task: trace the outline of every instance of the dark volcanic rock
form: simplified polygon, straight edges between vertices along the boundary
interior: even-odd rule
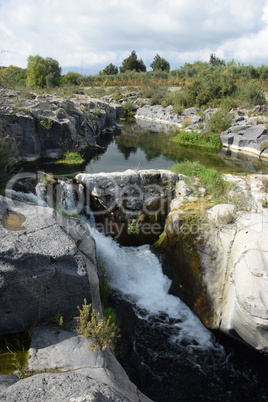
[[[18,332],[30,326],[33,322],[42,320],[46,317],[50,317],[58,313],[62,315],[69,315],[77,312],[77,305],[82,303],[84,298],[91,300],[90,284],[88,280],[87,265],[91,263],[78,248],[76,244],[82,243],[85,236],[88,243],[88,252],[91,243],[92,262],[95,258],[94,241],[89,234],[86,227],[78,221],[61,217],[53,209],[24,204],[0,196],[0,234],[1,238],[0,255],[0,333]]]

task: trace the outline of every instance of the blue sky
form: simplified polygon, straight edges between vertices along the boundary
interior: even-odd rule
[[[44,57],[51,57],[58,60],[64,72],[77,71],[87,75],[96,73],[110,63],[120,66],[123,59],[129,56],[132,50],[136,50],[138,58],[142,58],[148,69],[156,53],[168,60],[172,69],[196,60],[208,61],[211,53],[215,53],[218,57],[246,64],[268,64],[268,0],[145,0],[0,0],[0,65],[6,66],[11,64],[26,68],[28,56],[38,54]]]

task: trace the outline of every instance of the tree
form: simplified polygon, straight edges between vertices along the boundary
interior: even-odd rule
[[[61,69],[58,62],[50,57],[45,59],[38,55],[28,57],[27,74],[27,85],[32,88],[37,87],[43,88],[46,86],[55,86],[59,85],[61,76]]]
[[[61,68],[59,65],[58,61],[57,61],[54,59],[49,57],[45,59],[44,60],[44,61],[46,69],[46,84],[48,87],[52,87],[57,86],[60,84],[61,76]]]
[[[80,74],[75,72],[68,72],[67,74],[62,77],[62,82],[63,84],[72,85],[79,85],[79,82],[83,77],[84,76]]]
[[[99,75],[113,75],[118,74],[118,67],[114,65],[111,62],[110,64],[106,66],[103,70],[99,72]]]
[[[145,72],[146,72],[146,67],[142,59],[140,59],[138,60],[136,52],[133,50],[128,58],[124,59],[120,68],[120,72],[123,73],[128,71]]]
[[[225,66],[225,60],[221,60],[220,58],[216,57],[216,55],[212,53],[210,55],[210,59],[209,63],[212,65],[216,66],[221,65]]]
[[[0,68],[0,87],[7,88],[9,88],[21,86],[25,86],[26,77],[27,73],[26,74],[26,69],[22,69],[16,66],[11,65],[8,67],[4,67]]]
[[[157,54],[156,55],[153,61],[150,66],[153,70],[154,71],[160,70],[163,71],[169,72],[170,68],[170,66],[169,62],[165,60],[165,59],[161,57]]]

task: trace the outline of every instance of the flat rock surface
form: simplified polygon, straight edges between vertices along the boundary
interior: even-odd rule
[[[5,377],[3,385],[0,381],[0,401],[7,401],[30,401],[98,401],[134,401],[147,402],[151,400],[143,395],[129,379],[125,372],[110,350],[101,351],[98,347],[95,351],[90,351],[89,344],[90,340],[83,337],[74,332],[66,331],[57,328],[39,327],[33,332],[31,346],[29,353],[29,369],[35,372],[46,371],[55,371],[37,374],[13,384],[13,379],[11,375],[9,381]]]
[[[52,209],[18,202],[4,197],[0,197],[0,234],[1,238],[0,251],[0,333],[18,332],[30,326],[34,321],[38,321],[56,314],[67,315],[77,312],[77,304],[81,305],[84,298],[91,301],[91,293],[88,275],[88,267],[90,263],[82,252],[77,248],[77,242],[86,236],[89,244],[95,245],[86,228],[78,221],[61,217]],[[68,230],[75,234],[76,238],[68,236]],[[92,260],[94,260],[94,247],[91,246]]]

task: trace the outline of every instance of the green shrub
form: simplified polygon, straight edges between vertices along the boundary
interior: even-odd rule
[[[162,104],[163,100],[166,98],[167,94],[167,87],[163,85],[160,85],[155,82],[150,80],[147,85],[143,86],[141,92],[141,96],[145,98],[149,98],[149,104],[151,105]]]
[[[134,117],[135,116],[136,108],[129,99],[127,102],[123,104],[123,111],[121,117],[121,118],[126,119],[130,119]]]
[[[92,351],[96,350],[98,347],[102,350],[106,350],[108,348],[115,349],[115,345],[116,341],[120,336],[119,331],[117,325],[111,322],[111,316],[102,318],[100,318],[100,313],[95,311],[96,310],[92,308],[91,304],[87,304],[87,300],[85,298],[81,310],[78,305],[79,314],[80,312],[79,321],[79,331],[86,339],[89,337],[91,338],[90,349]]]
[[[221,148],[222,144],[218,135],[210,135],[203,133],[199,133],[194,131],[188,132],[180,131],[178,135],[177,136],[173,138],[173,141],[183,144],[195,145],[203,147],[216,148]]]
[[[214,113],[208,121],[206,127],[206,134],[210,134],[214,135],[215,134],[219,135],[230,127],[232,123],[232,115],[224,110],[220,109]]]
[[[119,89],[116,89],[113,95],[113,98],[115,102],[118,102],[122,97],[122,95]]]
[[[245,84],[241,84],[239,87],[237,98],[245,103],[248,107],[257,105],[261,105],[266,103],[265,95],[263,91],[262,91],[258,82],[254,81],[251,81]]]
[[[52,127],[52,120],[42,116],[38,116],[38,124],[40,129],[50,130]]]
[[[85,159],[77,152],[67,152],[64,154],[64,158],[58,161],[57,163],[60,164],[75,165],[79,165],[85,162]]]

